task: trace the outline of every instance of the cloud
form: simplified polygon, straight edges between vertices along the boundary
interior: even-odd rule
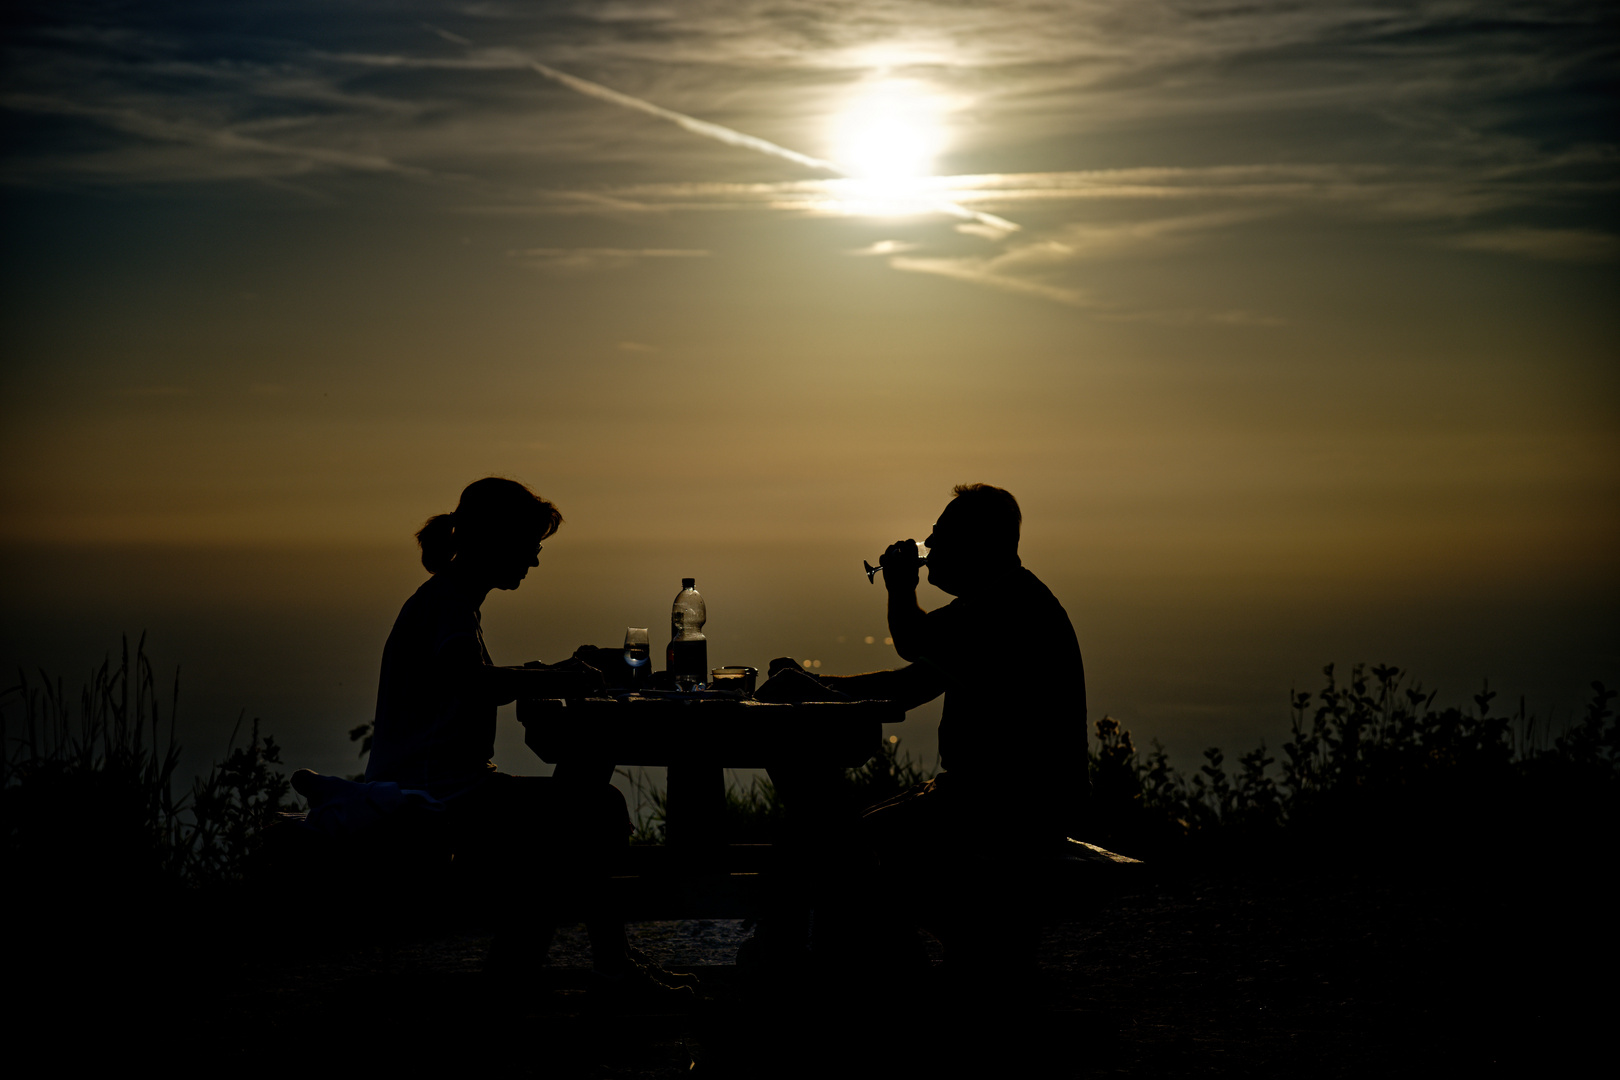
[[[995,254],[929,257],[899,255],[889,258],[891,268],[905,272],[930,274],[1002,291],[1020,293],[1088,311],[1097,317],[1123,321],[1190,322],[1235,326],[1276,326],[1284,321],[1273,316],[1241,310],[1213,311],[1134,308],[1101,297],[1072,283],[1075,272],[1091,261],[1156,257],[1198,242],[1202,235],[1236,227],[1259,217],[1265,212],[1253,209],[1108,224],[1069,224],[1044,237],[1009,244]]]
[[[288,163],[272,172],[304,172],[317,167],[364,173],[385,173],[421,179],[466,181],[471,178],[442,175],[434,171],[393,161],[385,156],[290,142],[276,142],[223,127],[218,127],[153,115],[128,107],[84,103],[65,98],[16,93],[0,95],[0,107],[11,111],[88,120],[129,135],[156,142],[176,143],[216,152],[196,174],[181,174],[189,179],[215,179],[233,170],[219,162],[216,156],[269,158]],[[237,174],[260,174],[263,167],[244,170],[237,166]],[[149,178],[152,171],[136,169],[129,172]]]
[[[1248,207],[1232,210],[1107,224],[1077,223],[1066,225],[1057,231],[1054,247],[1066,259],[1078,260],[1129,257],[1156,257],[1194,244],[1205,234],[1228,230],[1266,216],[1270,211],[1264,207]]]
[[[1451,246],[1472,250],[1509,254],[1542,260],[1572,262],[1608,262],[1620,257],[1620,236],[1595,230],[1517,227],[1467,233],[1449,240]]]
[[[1031,244],[1012,253],[989,258],[974,257],[944,258],[894,257],[888,264],[893,268],[902,271],[935,275],[986,287],[1033,296],[1072,307],[1095,310],[1101,306],[1083,290],[1056,285],[1012,272],[1013,266],[1040,258],[1031,254],[1031,249],[1046,248],[1046,244]]]
[[[140,398],[169,398],[189,396],[193,393],[193,388],[182,385],[146,385],[148,386],[128,387],[123,389],[122,393],[126,396]]]
[[[862,248],[849,250],[846,254],[854,256],[887,256],[900,254],[918,249],[921,245],[909,242],[893,240],[880,240]]]
[[[363,6],[286,0],[239,22],[198,21],[116,8],[92,25],[71,9],[16,29],[0,47],[8,78],[0,107],[23,118],[0,168],[0,180],[41,186],[255,181],[312,197],[392,181],[458,193],[453,205],[425,199],[428,210],[589,218],[732,212],[868,217],[874,203],[856,179],[795,173],[838,170],[823,152],[827,116],[878,68],[935,88],[952,101],[954,174],[921,184],[908,202],[994,250],[864,248],[902,271],[929,273],[1100,311],[1098,300],[1064,275],[1088,260],[1152,257],[1231,234],[1262,214],[1292,212],[1353,220],[1443,223],[1455,247],[1587,263],[1615,258],[1613,233],[1536,224],[1535,215],[1607,214],[1620,186],[1605,94],[1614,57],[1606,7],[1586,0],[1504,7],[1498,0],[1454,0],[1443,5],[1375,6],[1354,0],[1304,5],[1284,0],[1215,5],[1149,0],[1130,5],[1012,0],[989,9],[901,0],[813,3],[772,0],[690,0],[679,5],[520,5],[488,0],[449,9],[447,29],[373,18]],[[514,259],[555,275],[601,272],[673,255],[584,246],[511,253]],[[993,171],[1007,163],[1119,162],[1116,168]],[[1469,219],[1510,209],[1521,228],[1467,228]],[[764,155],[717,153],[690,134]],[[650,125],[604,104],[665,122]]]
[[[1002,230],[976,223],[962,223],[955,226],[955,231],[964,235],[971,235],[985,240],[996,241],[1003,239],[1005,235]]]
[[[623,269],[645,260],[706,258],[711,254],[708,250],[680,249],[561,248],[534,248],[509,251],[508,256],[526,266],[557,276],[577,276]]]
[[[1205,212],[1233,215],[1228,221],[1285,208],[1321,211],[1354,218],[1385,220],[1455,220],[1508,208],[1533,206],[1569,196],[1567,181],[1520,174],[1510,178],[1468,170],[1326,163],[1313,165],[1261,164],[1239,166],[1127,168],[1089,171],[936,176],[917,183],[917,194],[909,200],[915,213],[940,212],[942,203],[1026,215],[1072,212],[1063,208],[1106,203],[1153,204],[1176,203],[1227,204],[1235,209]],[[860,181],[838,178],[764,182],[678,181],[539,192],[526,196],[524,204],[488,207],[484,212],[582,214],[627,212],[660,213],[756,209],[838,216],[860,216],[865,199]],[[994,241],[1005,239],[1008,230],[975,223],[955,225],[956,231]],[[1620,194],[1620,183],[1604,179],[1589,190]]]
[[[1100,312],[1113,308],[1089,291],[1058,280],[1077,265],[1091,260],[1127,257],[1152,257],[1195,242],[1199,234],[1235,226],[1261,215],[1252,209],[1107,224],[1069,224],[1041,238],[1009,244],[996,254],[946,257],[894,256],[888,264],[899,271],[937,275],[996,289],[1035,296],[1072,307]]]
[[[1286,319],[1243,310],[1230,310],[1211,314],[1199,320],[1225,325],[1236,326],[1271,327],[1287,325]]]
[[[817,172],[827,172],[847,178],[852,171],[839,163],[805,154],[766,139],[661,106],[650,101],[562,71],[532,58],[524,57],[524,66],[548,79],[561,84],[583,95],[670,122],[692,134],[789,162]],[[919,206],[1007,233],[1019,231],[1020,226],[1003,218],[966,208],[929,192],[918,191]],[[429,30],[455,44],[472,47],[469,40],[430,25]],[[857,181],[850,188],[860,188]]]
[[[56,22],[20,28],[4,45],[9,109],[36,112],[40,101],[73,102],[77,117],[125,136],[114,146],[68,132],[9,145],[2,175],[15,183],[233,180],[346,170],[441,182],[474,175],[487,202],[515,205],[514,191],[567,187],[572,165],[627,164],[736,173],[735,159],[691,153],[632,127],[604,134],[605,117],[594,107],[573,108],[498,72],[529,69],[577,92],[811,169],[835,165],[817,152],[828,109],[878,66],[941,87],[961,103],[954,155],[966,164],[991,164],[1008,149],[1050,143],[1106,148],[1113,133],[1153,126],[1173,155],[1207,162],[1212,143],[1253,167],[988,174],[933,188],[932,198],[966,213],[1020,212],[1030,204],[1131,197],[1196,199],[1218,186],[1221,198],[1361,203],[1360,212],[1452,218],[1566,197],[1573,150],[1609,155],[1608,174],[1586,198],[1613,200],[1613,137],[1588,118],[1608,111],[1603,91],[1613,59],[1604,5],[1579,1],[1503,8],[1494,0],[1400,7],[1262,0],[1239,5],[1003,3],[988,11],[895,0],[782,5],[774,0],[692,0],[678,7],[478,3],[454,8],[455,25],[430,32],[409,21],[381,22],[350,5],[289,0],[240,25],[111,13],[91,26],[65,8]],[[851,201],[847,189],[825,188],[818,202],[781,195],[782,208],[833,214]],[[576,213],[640,211],[581,193],[540,199]],[[1536,183],[1499,183],[1513,169],[1541,171]],[[1519,136],[1533,110],[1537,138]]]
[[[838,173],[844,171],[835,163],[798,152],[764,139],[662,107],[651,102],[564,72],[533,59],[524,58],[524,66],[583,95],[671,122],[696,135],[785,160],[814,170]],[[450,41],[470,47],[471,41],[436,30]]]

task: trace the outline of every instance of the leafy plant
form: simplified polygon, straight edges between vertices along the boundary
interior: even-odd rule
[[[1392,666],[1354,667],[1347,683],[1340,683],[1331,664],[1324,667],[1325,686],[1316,693],[1290,692],[1291,732],[1278,761],[1263,744],[1241,757],[1232,775],[1219,748],[1205,750],[1205,764],[1189,779],[1170,766],[1161,747],[1144,757],[1117,721],[1107,715],[1096,722],[1096,748],[1090,763],[1098,837],[1108,845],[1163,856],[1211,845],[1227,851],[1281,838],[1296,851],[1338,851],[1372,842],[1436,854],[1476,850],[1480,845],[1551,833],[1567,838],[1613,824],[1620,801],[1620,740],[1609,704],[1617,694],[1597,682],[1585,716],[1548,744],[1548,726],[1526,711],[1522,698],[1515,714],[1493,712],[1497,692],[1485,685],[1472,697],[1473,709],[1435,708],[1436,694],[1406,683],[1406,673]]]
[[[83,887],[86,881],[136,884],[145,880],[198,885],[235,879],[255,833],[277,812],[292,809],[289,783],[279,771],[279,749],[270,736],[260,737],[256,719],[248,746],[238,748],[234,731],[224,760],[177,797],[175,775],[181,752],[174,735],[179,696],[178,669],[164,708],[142,637],[132,655],[124,638],[118,667],[107,657],[80,690],[77,711],[61,680],[19,672],[17,683],[0,694],[0,792],[7,862],[13,869],[66,892]]]
[[[775,784],[767,777],[755,773],[745,787],[734,775],[728,778],[720,831],[728,843],[771,843],[788,810]],[[898,736],[890,736],[866,763],[844,771],[840,794],[853,809],[881,802],[929,778],[908,751],[902,751]],[[643,772],[616,771],[629,782],[634,807],[632,844],[658,844],[666,842],[667,790],[653,784]]]

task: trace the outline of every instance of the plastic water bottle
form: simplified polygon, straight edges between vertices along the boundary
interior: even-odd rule
[[[683,578],[681,591],[676,595],[671,612],[671,639],[666,651],[666,670],[673,675],[678,686],[687,689],[704,684],[708,670],[707,653],[707,641],[702,629],[706,621],[706,606],[702,596],[695,588],[695,578]]]

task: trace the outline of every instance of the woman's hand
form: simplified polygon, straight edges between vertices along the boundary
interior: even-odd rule
[[[607,681],[600,670],[575,657],[550,666],[540,661],[528,661],[520,668],[482,666],[480,674],[500,704],[520,698],[561,698],[589,696],[607,686]]]
[[[559,688],[554,696],[567,697],[586,696],[607,686],[607,680],[601,671],[576,656],[548,668],[548,673]]]

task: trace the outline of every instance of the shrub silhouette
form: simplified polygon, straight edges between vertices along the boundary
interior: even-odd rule
[[[1487,681],[1467,709],[1435,707],[1436,697],[1396,667],[1356,665],[1343,683],[1328,664],[1322,690],[1290,693],[1291,735],[1275,755],[1263,742],[1229,767],[1223,750],[1212,746],[1190,776],[1173,766],[1156,740],[1145,753],[1112,716],[1097,719],[1088,765],[1092,788],[1089,839],[1130,855],[1175,859],[1239,853],[1334,858],[1375,845],[1385,854],[1425,859],[1476,856],[1489,844],[1518,843],[1572,850],[1611,834],[1620,817],[1620,729],[1611,706],[1617,692],[1596,681],[1587,710],[1558,733],[1520,704],[1514,713],[1500,712]],[[173,736],[180,687],[177,671],[165,709],[142,638],[132,654],[125,639],[117,666],[105,659],[79,693],[77,713],[62,681],[24,675],[0,697],[0,812],[8,871],[34,883],[40,896],[84,896],[94,885],[204,885],[237,881],[260,829],[295,806],[276,742],[252,722],[248,741],[239,747],[240,716],[224,757],[177,798],[174,778],[181,751]],[[857,805],[877,803],[926,778],[928,773],[892,738],[862,767],[845,771],[845,793]],[[748,787],[728,786],[725,833],[731,842],[769,841],[784,812],[771,781],[757,776]],[[636,841],[662,842],[666,794],[637,776],[630,778],[640,798]]]
[[[755,774],[746,788],[733,778],[727,783],[721,829],[726,843],[767,843],[773,840],[785,816],[785,808],[774,784],[767,777]],[[900,744],[898,737],[891,736],[864,765],[843,771],[842,794],[846,802],[856,809],[883,801],[928,778],[920,764]],[[647,781],[644,773],[619,770],[619,774],[628,780],[635,798],[636,812],[632,844],[663,844],[667,809],[667,791]]]
[[[235,745],[243,720],[239,717],[224,759],[177,798],[174,779],[181,752],[173,734],[180,690],[177,670],[165,710],[142,636],[132,656],[125,638],[117,667],[106,658],[80,690],[77,713],[62,681],[19,673],[17,683],[0,695],[0,819],[4,825],[6,866],[40,896],[82,898],[109,886],[139,890],[165,886],[214,884],[238,879],[256,833],[277,814],[293,809],[289,783],[278,769],[281,753],[272,736],[261,736],[255,719],[247,745]]]
[[[1096,722],[1096,748],[1090,763],[1094,791],[1093,818],[1100,841],[1125,851],[1165,856],[1202,852],[1325,854],[1378,845],[1390,854],[1418,858],[1474,854],[1484,845],[1510,842],[1575,845],[1615,820],[1620,784],[1620,738],[1610,703],[1617,694],[1597,681],[1585,715],[1553,739],[1548,725],[1526,711],[1522,698],[1515,714],[1492,712],[1497,693],[1486,684],[1473,698],[1474,709],[1435,708],[1436,693],[1405,685],[1407,674],[1394,666],[1354,667],[1347,684],[1340,684],[1330,663],[1321,691],[1291,693],[1291,734],[1276,760],[1264,744],[1240,758],[1236,774],[1229,774],[1219,748],[1205,750],[1205,763],[1190,779],[1169,765],[1162,746],[1143,755],[1115,719],[1105,716]]]

